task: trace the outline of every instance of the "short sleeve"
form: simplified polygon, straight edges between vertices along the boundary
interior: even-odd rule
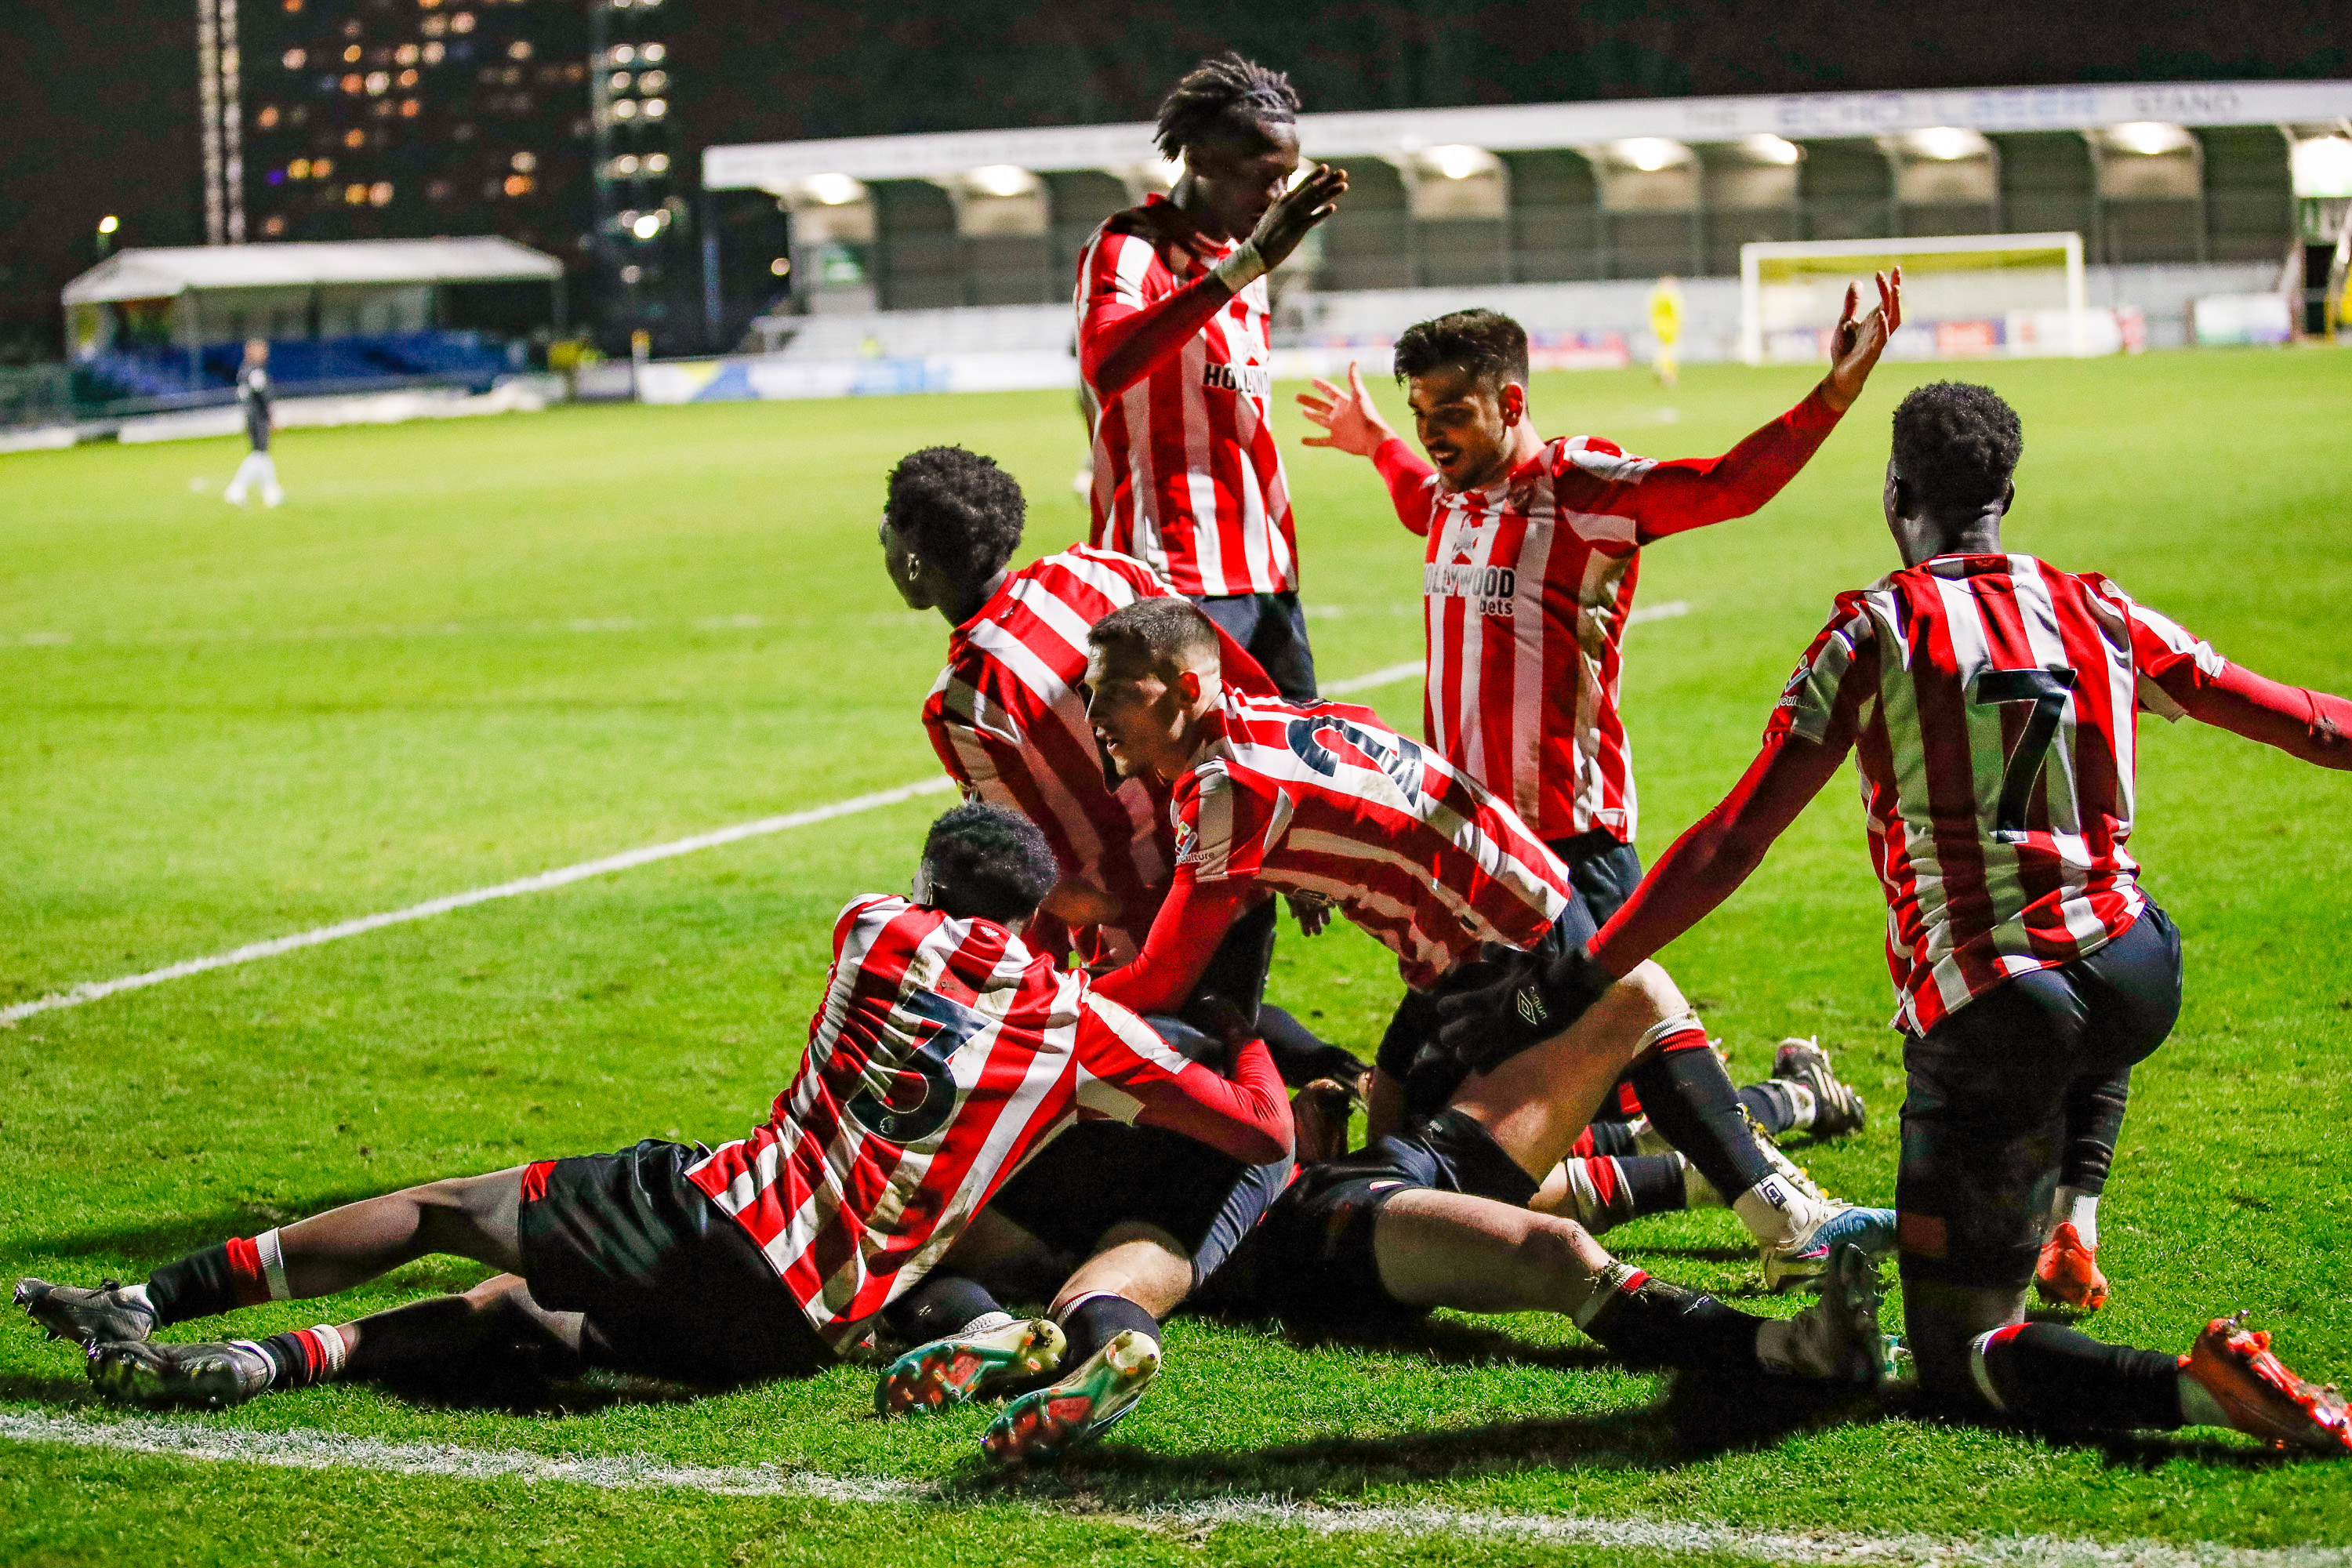
[[[1270,803],[1236,782],[1220,763],[1209,763],[1188,772],[1176,784],[1170,808],[1175,835],[1174,863],[1176,873],[1201,884],[1254,879],[1263,871],[1265,853],[1287,822],[1287,800],[1278,795]]]
[[[1166,1045],[1146,1021],[1118,1003],[1088,993],[1081,1003],[1076,1032],[1076,1100],[1083,1112],[1132,1124],[1154,1089],[1181,1078],[1187,1060]]]
[[[1787,681],[1763,733],[1767,742],[1788,734],[1819,744],[1843,725],[1847,734],[1859,725],[1866,704],[1874,695],[1877,647],[1876,623],[1860,595],[1840,595],[1832,618],[1810,646]]]
[[[2091,591],[2124,617],[2130,637],[2138,704],[2142,709],[2174,722],[2187,714],[2176,693],[2185,695],[2217,681],[2227,668],[2227,661],[2209,644],[2162,614],[2135,602],[2126,592],[2103,576],[2086,574],[2083,579]]]

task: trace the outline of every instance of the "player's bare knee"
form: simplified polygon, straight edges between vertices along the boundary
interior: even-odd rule
[[[1640,998],[1639,1005],[1648,1014],[1644,1026],[1682,1016],[1691,1012],[1690,1005],[1669,973],[1654,961],[1645,961],[1630,971],[1620,982],[1617,990]]]
[[[1567,1288],[1582,1281],[1591,1270],[1591,1255],[1599,1250],[1598,1243],[1576,1221],[1555,1215],[1541,1215],[1521,1237],[1517,1248],[1521,1262],[1530,1274],[1543,1280],[1548,1287]]]

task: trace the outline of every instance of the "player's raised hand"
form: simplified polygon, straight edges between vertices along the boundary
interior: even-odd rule
[[[1323,428],[1325,436],[1303,437],[1306,446],[1333,448],[1368,458],[1396,434],[1373,405],[1361,380],[1359,365],[1351,362],[1348,371],[1349,386],[1344,390],[1319,377],[1315,380],[1316,392],[1298,394],[1297,400],[1308,421]]]
[[[1309,230],[1332,214],[1337,199],[1347,191],[1347,171],[1318,163],[1313,171],[1272,203],[1257,224],[1249,239],[1269,270],[1289,257]]]
[[[1898,265],[1889,272],[1873,274],[1879,301],[1867,317],[1856,320],[1860,298],[1858,285],[1849,284],[1832,346],[1832,366],[1822,385],[1831,407],[1842,413],[1857,400],[1868,376],[1901,321],[1901,271]]]

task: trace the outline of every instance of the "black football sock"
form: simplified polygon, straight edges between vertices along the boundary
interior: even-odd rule
[[[291,1389],[331,1380],[341,1372],[348,1355],[345,1342],[336,1327],[322,1324],[305,1330],[273,1335],[259,1343],[260,1351],[272,1363],[271,1389]]]
[[[194,1319],[216,1315],[269,1300],[284,1292],[274,1289],[268,1265],[278,1258],[278,1233],[274,1230],[257,1239],[238,1238],[186,1256],[152,1273],[145,1283],[147,1300],[156,1311],[158,1327]]]
[[[1611,1157],[1629,1155],[1638,1152],[1640,1131],[1645,1124],[1641,1121],[1596,1121],[1587,1128],[1593,1157]]]
[[[1256,1024],[1276,1068],[1287,1087],[1300,1088],[1319,1078],[1329,1078],[1352,1088],[1365,1065],[1347,1049],[1322,1040],[1285,1009],[1270,1004],[1260,1005]]]
[[[1057,1315],[1067,1340],[1062,1366],[1074,1370],[1123,1331],[1134,1330],[1159,1341],[1161,1331],[1160,1322],[1143,1307],[1123,1297],[1104,1292],[1082,1298]]]
[[[2023,1423],[2065,1428],[2170,1430],[2183,1425],[2177,1355],[2105,1343],[2055,1323],[2029,1322],[2010,1325],[1979,1337],[1969,1346],[1969,1368],[1978,1392],[2000,1413]]]
[[[2065,1135],[2059,1181],[2061,1186],[2093,1197],[2102,1194],[2128,1106],[2130,1070],[2127,1067],[2108,1076],[2078,1078],[2069,1085],[2064,1100]]]
[[[1757,1338],[1766,1320],[1739,1312],[1702,1292],[1656,1279],[1620,1262],[1612,1265],[1588,1302],[1574,1314],[1580,1328],[1615,1356],[1630,1363],[1751,1372],[1758,1370]]]
[[[1675,1154],[1608,1156],[1568,1160],[1563,1165],[1570,1205],[1569,1215],[1595,1237],[1641,1215],[1682,1209],[1687,1205],[1684,1161]]]
[[[1811,1123],[1810,1115],[1805,1116],[1803,1127],[1800,1125],[1798,1096],[1790,1091],[1794,1086],[1779,1080],[1769,1081],[1740,1087],[1737,1092],[1737,1099],[1757,1125],[1776,1138],[1793,1131],[1801,1131]]]
[[[1653,1059],[1638,1064],[1629,1076],[1654,1126],[1729,1204],[1774,1173],[1758,1145],[1738,1098],[1720,1061],[1694,1027],[1695,1045],[1661,1050]]]
[[[952,1274],[933,1274],[884,1310],[885,1322],[908,1344],[919,1345],[966,1332],[982,1331],[1014,1321],[985,1288],[967,1277]]]

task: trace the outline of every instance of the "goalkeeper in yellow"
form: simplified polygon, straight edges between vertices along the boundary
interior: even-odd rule
[[[1654,373],[1662,386],[1674,387],[1679,375],[1676,351],[1682,329],[1684,300],[1677,280],[1672,274],[1661,277],[1649,295],[1648,305],[1650,322],[1655,344],[1652,362]]]

